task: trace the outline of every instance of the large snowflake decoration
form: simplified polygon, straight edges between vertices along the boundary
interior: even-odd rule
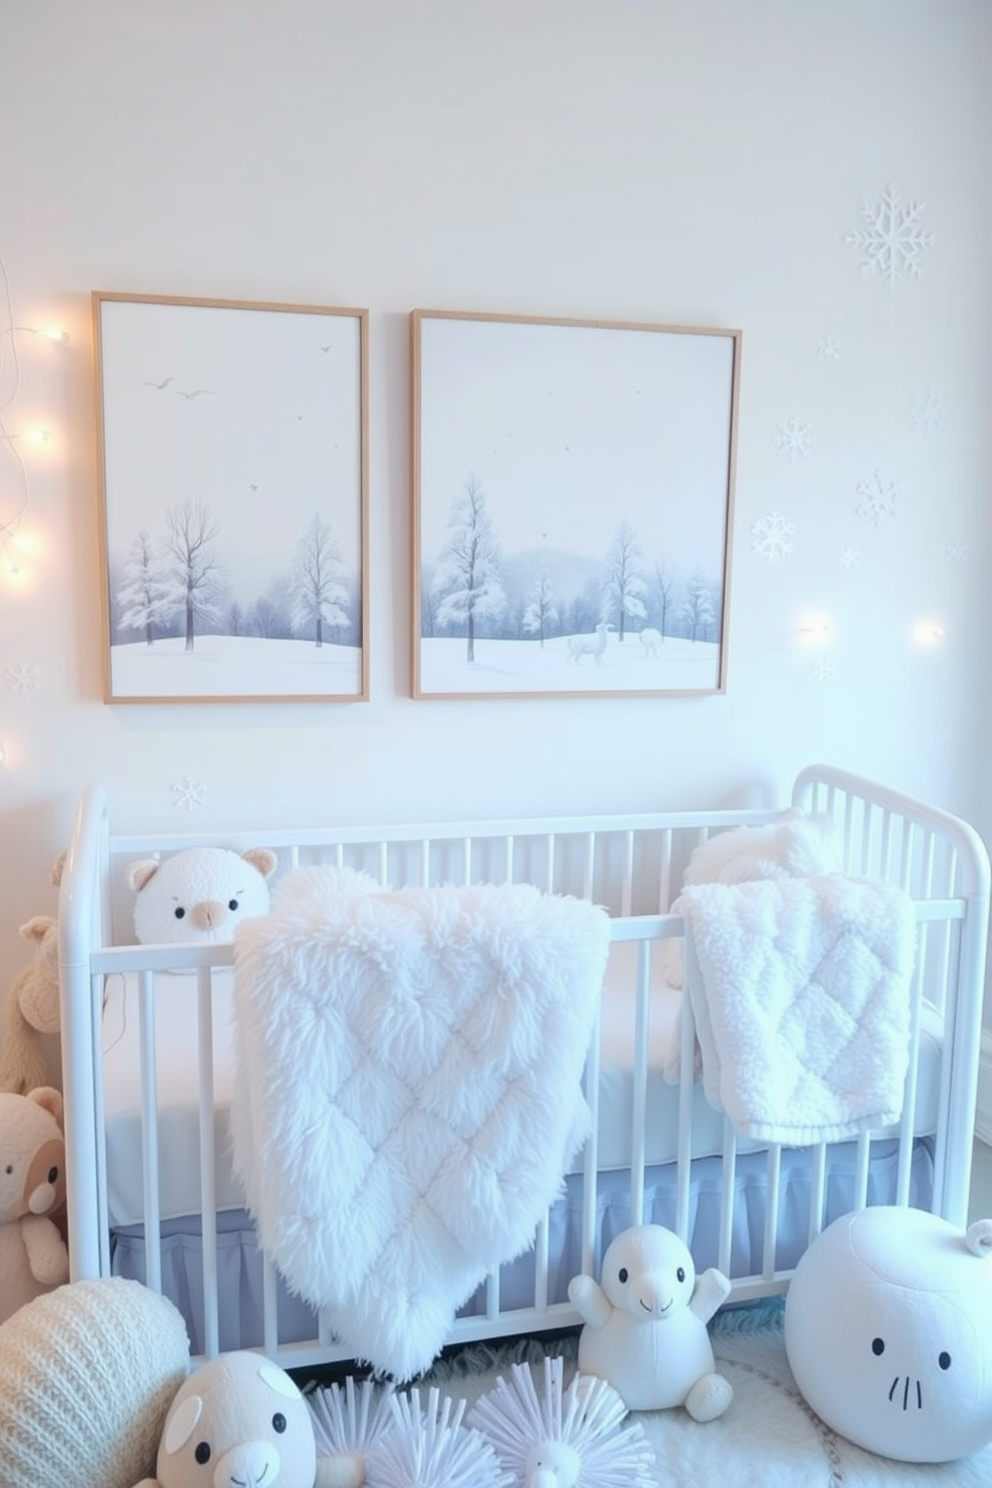
[[[752,550],[770,564],[791,553],[793,545],[791,540],[795,529],[794,524],[777,511],[773,511],[767,515],[754,521],[751,525]]]
[[[893,185],[888,185],[878,202],[863,201],[860,215],[866,227],[845,236],[844,242],[862,252],[861,269],[866,276],[877,275],[887,281],[891,289],[905,276],[919,278],[923,272],[922,255],[933,245],[934,235],[921,227],[919,220],[925,208],[923,201],[904,202]]]
[[[24,696],[39,690],[41,685],[41,675],[39,669],[31,663],[20,661],[9,665],[5,671],[5,675],[7,686],[10,692]]]
[[[836,675],[836,668],[835,664],[832,660],[820,659],[813,663],[811,667],[811,672],[814,680],[821,683],[830,681]]]
[[[875,527],[880,527],[885,519],[896,517],[899,498],[903,492],[898,482],[885,478],[877,468],[870,479],[858,483],[857,492],[862,497],[856,508],[857,514],[864,517]]]
[[[858,565],[861,560],[861,551],[859,546],[855,544],[846,544],[839,549],[838,562],[843,569],[849,569]]]
[[[811,424],[794,416],[778,426],[774,438],[775,445],[786,457],[789,461],[805,458],[816,439]]]
[[[948,561],[957,566],[965,562],[968,557],[968,546],[963,540],[957,539],[948,543],[946,550],[946,554]]]
[[[829,336],[821,336],[817,342],[817,356],[818,360],[829,362],[837,362],[840,357],[840,345],[836,338]]]
[[[926,436],[940,431],[946,423],[948,411],[948,400],[929,387],[911,397],[909,408],[909,425],[912,430]]]
[[[206,786],[204,782],[187,775],[175,782],[172,787],[173,804],[178,808],[189,811],[196,809],[204,804],[206,799]]]

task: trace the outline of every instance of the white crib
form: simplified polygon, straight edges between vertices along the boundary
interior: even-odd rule
[[[681,1082],[666,1084],[657,1067],[682,997],[659,982],[662,941],[683,934],[683,921],[669,911],[691,850],[715,832],[778,820],[780,810],[654,813],[624,816],[173,835],[110,835],[105,792],[91,787],[80,802],[60,888],[60,941],[70,1252],[73,1279],[128,1274],[169,1295],[183,1311],[196,1355],[255,1346],[288,1369],[346,1361],[354,1352],[335,1338],[333,1316],[314,1315],[286,1290],[258,1246],[230,1169],[228,1025],[232,946],[156,947],[134,945],[124,867],[136,857],[206,844],[276,849],[280,874],[317,862],[356,867],[390,888],[447,883],[526,882],[550,893],[583,896],[609,909],[612,945],[601,1020],[590,1049],[585,1078],[594,1131],[559,1200],[539,1225],[531,1253],[489,1278],[456,1318],[450,1344],[561,1329],[580,1322],[566,1295],[567,1282],[579,1269],[595,1273],[611,1236],[634,1222],[665,1222],[688,1240],[698,1267],[714,1264],[730,1276],[735,1301],[782,1291],[800,1254],[831,1218],[868,1203],[914,1204],[962,1224],[967,1212],[989,906],[989,860],[978,834],[959,819],[844,772],[814,765],[797,777],[791,805],[831,814],[842,833],[847,873],[898,883],[914,900],[919,929],[912,998],[910,1063],[901,1122],[846,1142],[805,1148],[761,1147],[738,1138],[728,1120],[708,1106],[692,1073],[692,1011],[681,1020]]]

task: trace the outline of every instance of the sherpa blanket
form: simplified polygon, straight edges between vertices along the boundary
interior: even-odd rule
[[[797,1145],[848,1138],[865,1129],[899,1120],[908,1065],[910,1022],[909,991],[915,956],[915,910],[903,890],[877,881],[830,876],[728,885],[712,883],[685,888],[680,899],[699,969],[690,987],[705,1093],[711,1104],[726,1112],[740,1133],[766,1141]]]
[[[378,1370],[403,1382],[428,1367],[445,1341],[456,1312],[488,1273],[530,1248],[540,1218],[562,1190],[564,1173],[588,1132],[589,1114],[580,1083],[595,1020],[609,942],[609,917],[591,903],[514,885],[370,892],[345,870],[309,868],[290,875],[273,895],[272,913],[238,926],[234,956],[234,1161],[263,1245],[293,1290],[317,1308],[328,1308],[333,1332]]]

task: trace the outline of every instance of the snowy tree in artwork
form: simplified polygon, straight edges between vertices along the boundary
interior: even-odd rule
[[[697,569],[687,581],[685,597],[682,604],[681,615],[692,641],[709,638],[716,622],[716,610],[710,588],[701,571]]]
[[[312,635],[316,648],[324,644],[324,627],[340,627],[348,622],[347,589],[341,578],[344,565],[339,548],[333,538],[329,522],[318,513],[314,513],[298,546],[296,566],[293,579],[293,621],[298,630]]]
[[[525,630],[538,635],[541,647],[543,648],[548,628],[556,624],[559,618],[547,570],[542,566],[536,578],[530,601],[525,611],[522,623]]]
[[[860,210],[864,228],[846,235],[844,242],[862,252],[861,267],[864,275],[881,277],[892,289],[906,276],[918,279],[924,271],[923,254],[933,246],[934,234],[922,227],[920,220],[926,204],[921,201],[904,201],[893,185],[888,185],[878,202],[864,201]]]
[[[170,563],[168,577],[167,601],[169,613],[181,613],[185,620],[185,651],[193,651],[198,621],[214,621],[220,612],[216,597],[220,582],[220,569],[211,547],[218,534],[218,528],[204,504],[198,501],[186,501],[179,506],[170,508],[166,517],[167,533],[165,545]]]
[[[614,621],[620,643],[624,641],[625,623],[628,617],[633,620],[642,621],[646,618],[647,612],[643,597],[647,591],[642,562],[643,549],[633,529],[624,519],[615,533],[607,558],[608,575],[604,589],[602,619]]]
[[[486,496],[477,477],[470,474],[458,496],[453,499],[448,520],[448,535],[440,551],[431,581],[432,594],[437,599],[436,620],[439,627],[453,627],[466,635],[466,660],[474,662],[476,630],[479,621],[499,619],[505,609],[506,601],[501,578],[501,556],[500,547],[488,510]]]
[[[154,644],[156,625],[163,623],[174,609],[160,555],[156,550],[147,531],[143,529],[136,536],[125,560],[122,578],[116,595],[121,609],[118,622],[120,629],[141,632],[148,647]]]

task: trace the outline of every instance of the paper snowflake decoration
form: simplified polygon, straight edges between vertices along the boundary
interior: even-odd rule
[[[844,242],[862,252],[861,268],[865,276],[876,275],[887,281],[891,290],[905,275],[918,279],[923,273],[922,255],[933,246],[934,235],[920,226],[920,218],[925,208],[923,201],[904,202],[893,185],[888,185],[878,202],[863,201],[860,214],[865,227],[846,236]]]
[[[778,426],[774,438],[775,445],[786,457],[789,461],[805,458],[816,439],[811,424],[801,419],[793,417]]]
[[[929,388],[915,394],[910,401],[909,410],[909,425],[912,430],[926,436],[940,431],[946,423],[948,410],[948,401],[933,389]]]
[[[196,809],[204,804],[206,799],[206,787],[205,783],[190,776],[184,776],[172,785],[173,805],[179,809],[190,811]]]
[[[857,514],[864,517],[875,527],[880,527],[885,519],[896,517],[899,498],[902,493],[902,488],[896,481],[885,478],[877,468],[870,479],[858,483],[857,490],[862,499],[856,507]]]
[[[813,663],[811,667],[811,672],[815,681],[820,682],[826,682],[831,680],[835,676],[836,668],[833,661],[824,659],[820,659]]]
[[[954,540],[947,545],[946,550],[946,554],[948,561],[955,565],[959,565],[967,560],[968,554],[968,548],[966,543],[962,540]]]
[[[942,721],[936,726],[935,735],[937,744],[943,751],[952,751],[964,742],[964,731],[960,724],[953,721]]]
[[[823,336],[817,340],[817,357],[819,361],[838,362],[840,355],[840,344],[833,336]]]
[[[23,696],[38,691],[41,685],[41,677],[40,670],[34,665],[27,662],[20,661],[10,665],[6,668],[5,675],[7,686],[10,692]]]
[[[773,511],[767,515],[754,521],[751,525],[751,550],[771,565],[791,552],[793,545],[791,540],[795,530],[794,524],[777,511]]]
[[[861,551],[859,546],[855,544],[848,544],[842,546],[839,551],[838,560],[840,567],[847,569],[853,568],[859,564],[861,560]]]

